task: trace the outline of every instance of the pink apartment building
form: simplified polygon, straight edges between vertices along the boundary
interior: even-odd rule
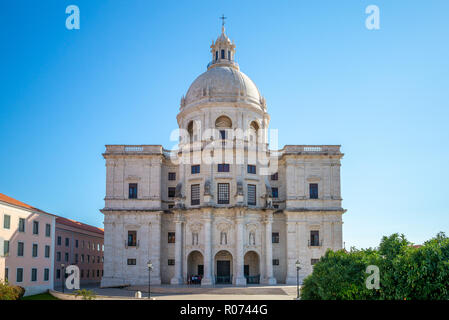
[[[100,228],[95,227],[73,220],[61,217],[56,217],[55,240],[55,258],[54,256],[55,268],[54,279],[56,288],[61,288],[63,280],[61,276],[68,265],[77,265],[80,270],[80,281],[81,285],[86,284],[95,284],[100,282],[103,275],[104,243],[104,230]]]
[[[6,280],[12,284],[21,286],[26,289],[25,295],[30,295],[40,293],[53,288],[55,228],[55,224],[56,216],[36,208],[0,193],[0,280]]]

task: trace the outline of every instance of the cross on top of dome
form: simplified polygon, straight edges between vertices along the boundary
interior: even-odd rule
[[[228,19],[223,14],[220,18],[222,21],[222,32],[215,42],[213,40],[211,47],[212,61],[209,63],[208,68],[209,69],[219,65],[222,66],[224,65],[238,69],[238,65],[234,61],[235,49],[235,45],[228,37],[225,33],[225,19]]]

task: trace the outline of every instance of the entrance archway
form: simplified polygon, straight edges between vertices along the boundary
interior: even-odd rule
[[[260,266],[259,255],[254,251],[249,251],[245,254],[244,259],[244,275],[247,281],[247,284],[259,284],[260,282]]]
[[[204,260],[203,256],[201,252],[195,250],[195,251],[190,252],[187,259],[187,283],[190,284],[201,284],[201,280],[204,274]]]
[[[233,268],[233,260],[232,256],[230,252],[225,250],[220,250],[222,251],[217,252],[214,259],[215,271],[215,284],[232,284]]]

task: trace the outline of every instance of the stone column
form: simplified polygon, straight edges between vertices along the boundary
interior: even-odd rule
[[[161,285],[161,267],[160,262],[161,258],[161,216],[162,212],[156,212],[155,215],[154,220],[152,221],[150,226],[149,243],[150,258],[153,265],[153,268],[151,272],[151,284]]]
[[[181,284],[183,283],[182,274],[182,238],[183,240],[182,231],[182,223],[183,223],[180,217],[178,216],[175,221],[176,226],[175,235],[175,274],[173,278],[171,280],[171,284]]]
[[[204,219],[204,258],[203,256],[204,262],[204,273],[203,278],[200,285],[212,285],[214,282],[212,275],[212,241],[211,222],[212,218],[210,213],[206,213]]]
[[[243,237],[243,212],[239,212],[235,219],[237,224],[236,229],[236,248],[235,252],[236,256],[235,285],[239,286],[240,285],[246,285],[246,279],[244,276],[244,263],[243,246],[244,242]]]
[[[297,259],[298,259],[296,247],[296,222],[290,221],[286,221],[287,243],[287,273],[286,284],[296,284],[297,279],[296,278],[296,268],[295,264]]]
[[[276,280],[273,276],[272,255],[272,224],[273,220],[272,213],[268,213],[266,217],[265,224],[265,245],[266,253],[265,251],[266,262],[266,266],[265,271],[266,269],[265,283],[268,284],[272,285],[276,284]]]

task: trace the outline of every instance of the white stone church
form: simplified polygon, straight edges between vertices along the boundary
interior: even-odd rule
[[[179,141],[177,150],[166,150],[160,145],[107,145],[104,155],[107,167],[105,206],[101,211],[104,215],[105,245],[103,287],[123,285],[147,284],[150,275],[152,284],[231,284],[235,285],[284,283],[295,284],[297,279],[296,261],[300,261],[299,280],[312,272],[313,265],[328,249],[337,250],[342,248],[342,216],[345,211],[341,206],[340,179],[340,160],[343,156],[338,145],[287,145],[278,150],[270,150],[268,140],[277,136],[268,129],[270,119],[265,100],[252,80],[242,72],[235,60],[235,45],[227,36],[223,25],[221,36],[210,46],[212,59],[205,72],[194,81],[181,101],[177,120],[179,127]],[[151,275],[147,264],[150,260],[152,265]]]

